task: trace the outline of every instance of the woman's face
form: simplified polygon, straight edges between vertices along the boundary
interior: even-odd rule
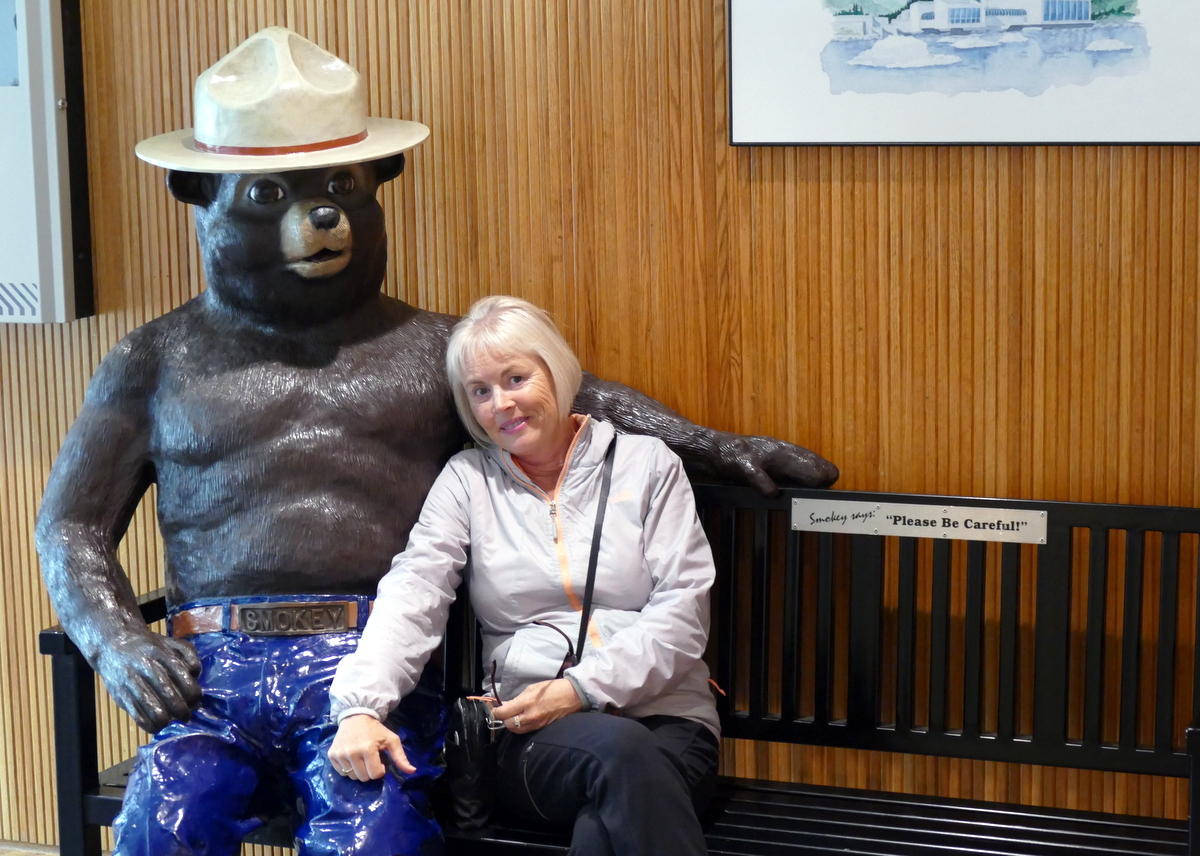
[[[531,354],[504,354],[482,351],[465,363],[464,384],[473,414],[492,442],[517,457],[535,459],[559,454],[558,446],[564,435],[563,427],[564,417],[559,413],[552,376],[541,358]]]

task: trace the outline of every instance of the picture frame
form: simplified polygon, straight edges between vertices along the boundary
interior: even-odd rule
[[[1200,38],[1200,5],[1185,0],[727,0],[730,139],[732,145],[883,144],[1181,144],[1200,141],[1200,68],[1195,47]]]

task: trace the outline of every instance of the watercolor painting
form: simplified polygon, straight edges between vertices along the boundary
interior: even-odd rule
[[[0,0],[0,87],[19,86],[17,14],[15,6],[16,0]]]
[[[1195,46],[1200,40],[1200,4],[1190,0],[729,0],[729,43],[731,142],[735,144],[881,143],[1188,143],[1200,141],[1200,63],[1195,62]]]
[[[947,93],[1016,90],[1033,97],[1054,86],[1089,83],[1099,76],[1136,74],[1147,70],[1150,50],[1144,27],[1138,21],[1138,0],[824,0],[825,7],[834,15],[830,41],[820,56],[833,92],[940,92]]]

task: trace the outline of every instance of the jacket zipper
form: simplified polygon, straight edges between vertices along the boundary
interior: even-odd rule
[[[559,563],[563,588],[573,609],[582,613],[582,604],[571,583],[570,568],[562,526],[561,518],[558,514],[558,497],[574,454],[577,442],[590,415],[580,425],[571,443],[552,497],[526,477],[529,486],[541,496],[548,506],[553,538]],[[599,647],[603,644],[595,625],[589,621],[588,636],[594,646]],[[578,652],[577,656],[581,656],[582,652]]]

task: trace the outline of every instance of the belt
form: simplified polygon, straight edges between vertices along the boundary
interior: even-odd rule
[[[177,638],[207,633],[232,631],[258,636],[300,636],[317,634],[351,632],[361,630],[374,605],[374,598],[365,596],[242,598],[199,601],[173,612],[168,619],[168,635]]]

